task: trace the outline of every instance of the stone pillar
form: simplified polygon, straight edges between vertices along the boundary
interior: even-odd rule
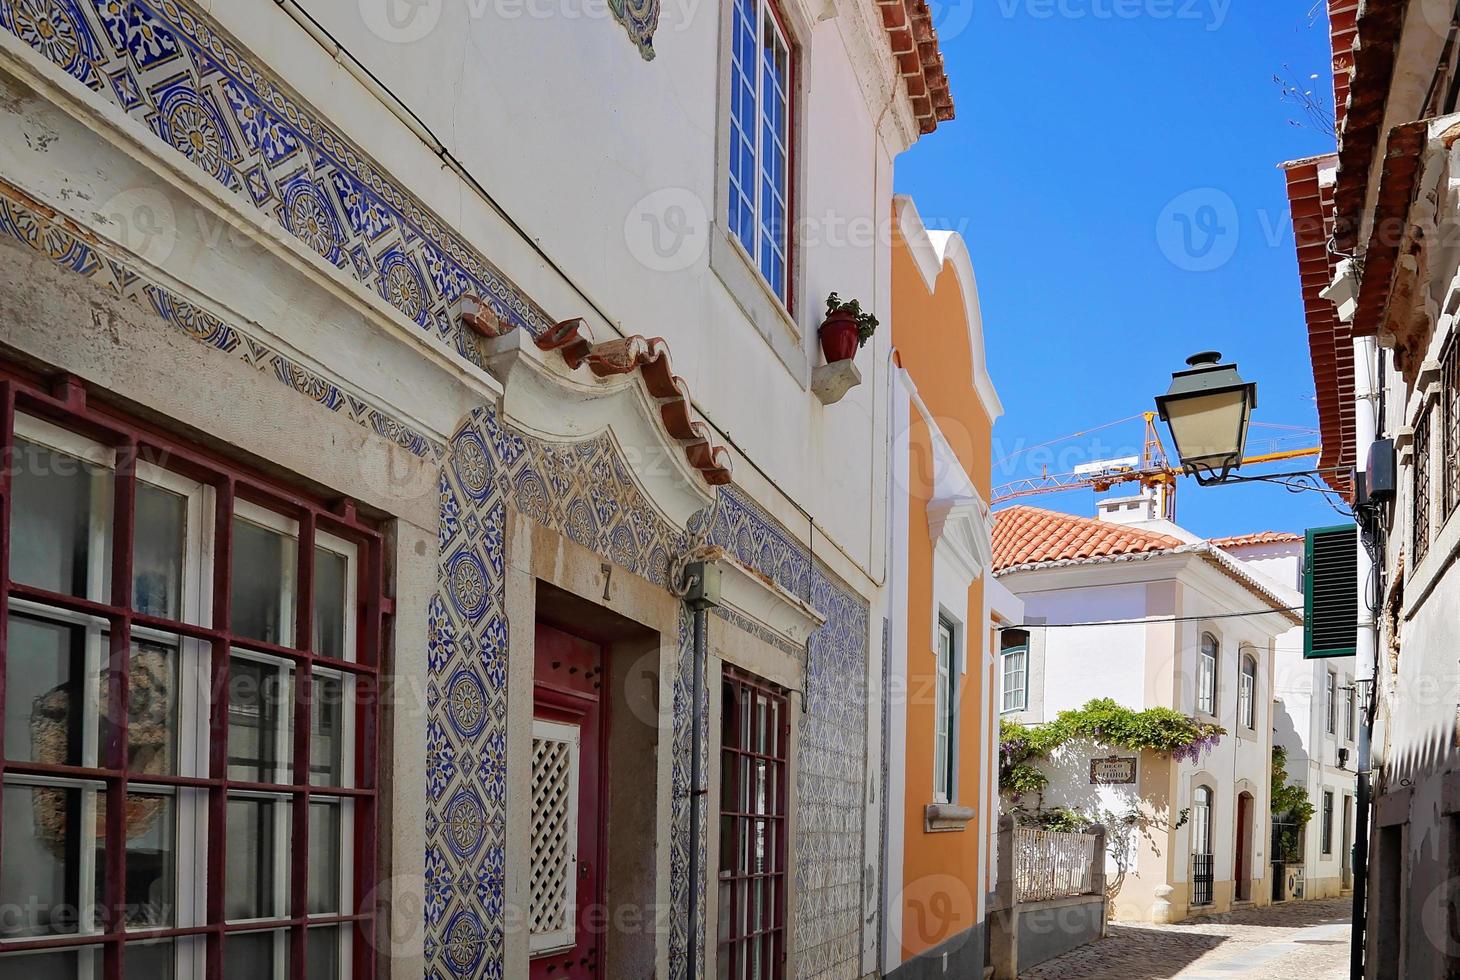
[[[1110,901],[1107,891],[1107,858],[1106,854],[1107,842],[1107,832],[1103,824],[1095,824],[1086,831],[1094,837],[1091,877],[1091,893],[1100,896],[1102,901],[1100,935],[1103,940],[1107,934],[1107,928],[1110,915]]]
[[[1172,924],[1172,905],[1169,899],[1174,890],[1170,885],[1163,884],[1155,888],[1154,893],[1155,898],[1151,912],[1151,920],[1157,924]]]
[[[1014,849],[1015,821],[1011,815],[1002,815],[999,820],[997,840],[997,871],[994,900],[988,926],[991,961],[996,980],[1017,980],[1018,969],[1017,958],[1018,945],[1014,874]]]

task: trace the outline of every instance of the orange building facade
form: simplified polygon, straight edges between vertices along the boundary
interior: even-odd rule
[[[995,659],[998,626],[1018,624],[1023,608],[1017,599],[992,579],[989,510],[992,428],[1002,409],[987,368],[977,287],[966,246],[956,233],[926,230],[910,198],[894,200],[892,272],[893,428],[890,540],[893,563],[887,662],[887,757],[891,762],[887,799],[885,931],[882,972],[888,977],[982,976],[985,957],[985,920],[994,867],[993,838],[997,825],[997,726]]]

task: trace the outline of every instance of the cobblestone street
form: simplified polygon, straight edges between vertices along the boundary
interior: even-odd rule
[[[1230,980],[1259,977],[1263,980],[1340,980],[1348,974],[1351,902],[1350,898],[1296,903],[1265,909],[1255,909],[1168,926],[1111,925],[1107,939],[1020,973],[1021,980],[1160,980]]]

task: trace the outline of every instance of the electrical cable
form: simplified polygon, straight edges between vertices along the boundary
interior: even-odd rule
[[[1152,617],[1117,620],[1094,621],[1077,623],[1039,623],[999,627],[1000,632],[1011,630],[1027,631],[1039,628],[1077,628],[1091,626],[1137,625],[1205,621],[1236,618],[1246,618],[1267,615],[1277,612],[1295,612],[1304,610],[1304,606],[1274,607],[1261,610],[1223,613],[1199,616],[1163,617]]]

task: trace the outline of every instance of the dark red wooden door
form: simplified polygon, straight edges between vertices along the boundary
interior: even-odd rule
[[[602,702],[603,652],[601,645],[540,623],[536,627],[536,645],[532,793],[532,849],[530,929],[532,956],[530,974],[531,980],[585,980],[602,975],[602,907],[605,786],[607,771],[604,755],[607,712]]]

